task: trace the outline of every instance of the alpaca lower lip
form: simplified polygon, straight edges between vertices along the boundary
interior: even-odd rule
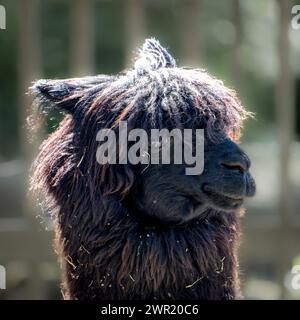
[[[204,185],[202,188],[203,192],[210,198],[214,198],[218,197],[221,198],[226,201],[230,202],[235,205],[238,205],[242,203],[244,199],[245,198],[239,195],[230,195],[219,192],[212,188],[207,185]]]

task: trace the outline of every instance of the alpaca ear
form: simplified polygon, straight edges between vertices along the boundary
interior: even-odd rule
[[[77,103],[81,98],[89,89],[101,87],[102,84],[110,80],[110,76],[99,75],[97,76],[91,76],[87,77],[66,79],[58,80],[39,80],[33,84],[33,86],[29,88],[29,92],[35,96],[39,104],[47,108],[55,108],[70,113],[74,113]]]
[[[31,88],[30,87],[30,92],[37,98],[38,104],[44,107],[49,108],[55,108],[71,113],[73,113],[76,105],[80,98],[80,96],[75,92],[79,93],[80,88],[74,81],[66,80],[40,80],[35,82]]]

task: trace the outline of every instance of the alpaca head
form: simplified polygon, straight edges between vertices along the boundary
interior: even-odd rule
[[[116,76],[100,76],[61,80],[40,80],[32,87],[41,105],[63,111],[67,114],[60,127],[44,144],[36,164],[34,178],[34,187],[41,188],[59,204],[85,194],[90,201],[96,194],[99,201],[110,197],[116,200],[140,221],[145,223],[182,224],[196,218],[205,218],[212,210],[225,214],[241,207],[245,198],[253,196],[255,192],[255,183],[249,171],[250,160],[238,145],[238,141],[243,121],[249,114],[241,105],[234,91],[224,86],[222,82],[212,77],[203,70],[177,67],[175,61],[165,49],[154,38],[145,42],[134,68]],[[186,164],[165,164],[99,164],[96,160],[97,144],[96,137],[100,129],[109,128],[117,132],[120,122],[125,120],[129,129],[143,128],[149,135],[151,129],[204,129],[204,171],[198,175],[185,175]],[[77,185],[75,177],[80,177],[82,182]]]

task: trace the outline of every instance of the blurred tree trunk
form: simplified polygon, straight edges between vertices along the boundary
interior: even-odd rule
[[[35,148],[35,146],[28,143],[28,135],[26,131],[26,119],[29,114],[29,108],[32,98],[26,94],[32,82],[40,77],[41,73],[41,59],[40,36],[39,32],[40,28],[39,11],[39,0],[24,0],[19,3],[19,10],[18,14],[19,18],[19,39],[18,62],[19,84],[20,113],[20,128],[22,128],[20,133],[21,149],[25,157],[29,162],[32,158],[32,152]]]
[[[235,31],[235,36],[232,48],[232,73],[234,85],[238,93],[242,86],[241,84],[240,67],[240,49],[242,34],[242,28],[241,13],[240,0],[233,0],[232,3],[232,19]]]
[[[41,3],[37,0],[25,0],[19,3],[19,10],[18,14],[19,18],[19,39],[18,62],[19,84],[19,94],[20,110],[19,114],[20,124],[20,135],[21,153],[23,157],[26,182],[24,186],[24,197],[23,201],[24,205],[24,213],[32,215],[35,207],[30,199],[26,197],[28,186],[29,188],[28,177],[31,164],[36,153],[40,142],[39,135],[40,137],[41,132],[31,140],[30,138],[30,134],[27,130],[27,117],[31,114],[32,110],[31,106],[32,102],[32,97],[27,95],[28,89],[31,85],[33,81],[39,79],[41,76],[41,58],[40,35],[40,15],[39,8]]]
[[[180,51],[180,55],[182,64],[190,66],[199,67],[201,59],[201,27],[200,12],[201,0],[188,0],[180,2],[180,20],[179,27]]]
[[[33,215],[35,207],[30,199],[26,197],[28,187],[28,183],[27,179],[30,166],[33,160],[33,156],[36,152],[39,139],[35,137],[35,144],[30,144],[28,140],[28,133],[26,130],[26,119],[29,114],[28,110],[32,101],[32,97],[25,95],[31,82],[39,78],[41,74],[41,60],[40,39],[39,35],[40,29],[40,14],[39,10],[40,0],[24,0],[19,2],[19,54],[18,61],[19,83],[20,115],[20,126],[21,130],[20,134],[21,148],[24,161],[24,167],[26,182],[24,189],[23,209],[25,216],[29,222],[29,229],[19,230],[18,234],[27,234],[28,238],[33,239],[34,247],[30,248],[26,247],[20,247],[20,250],[28,250],[28,254],[23,262],[30,263],[29,279],[27,294],[27,299],[35,299],[44,297],[44,293],[42,287],[42,281],[39,275],[39,268],[40,258],[39,254],[43,249],[40,245],[40,236],[35,231],[36,218]],[[20,256],[20,252],[14,250],[11,259],[17,259],[16,257]],[[35,252],[34,256],[30,255],[30,250]],[[13,247],[15,244],[11,242],[10,246]],[[18,263],[22,266],[22,260]]]
[[[294,137],[294,121],[295,117],[293,83],[289,57],[290,53],[289,34],[288,35],[291,19],[291,4],[290,0],[278,0],[280,12],[279,23],[278,55],[279,61],[279,70],[276,93],[278,139],[279,147],[280,178],[279,193],[279,211],[281,219],[282,229],[282,239],[281,243],[282,247],[278,251],[281,256],[278,274],[281,287],[281,298],[286,298],[286,290],[284,284],[284,278],[290,267],[290,258],[288,252],[289,245],[288,240],[289,227],[291,226],[292,207],[291,198],[291,189],[289,173],[290,161],[290,147]]]
[[[91,0],[73,0],[71,4],[71,26],[70,30],[71,44],[70,48],[71,70],[71,74],[76,77],[93,74],[94,70],[95,60],[94,30],[95,26],[94,23],[94,19],[93,4]]]
[[[290,10],[291,8],[291,2],[288,0],[278,0],[280,7],[280,30],[278,46],[279,64],[279,72],[276,93],[277,107],[278,140],[280,147],[280,198],[280,212],[283,225],[288,226],[290,221],[291,213],[290,188],[289,173],[290,147],[291,143],[294,139],[295,120],[293,80],[290,65],[290,51],[289,36],[288,32],[291,20]]]
[[[125,32],[126,42],[125,40],[126,48],[125,47],[126,55],[126,63],[125,61],[126,67],[131,66],[133,58],[136,53],[135,51],[137,47],[140,47],[143,43],[145,36],[145,5],[144,0],[129,0],[126,2],[125,19]]]

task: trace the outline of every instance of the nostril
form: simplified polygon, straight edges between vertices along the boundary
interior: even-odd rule
[[[226,163],[225,164],[224,162],[220,164],[227,169],[231,170],[235,170],[240,172],[243,173],[248,170],[242,165],[242,164],[234,162]]]

